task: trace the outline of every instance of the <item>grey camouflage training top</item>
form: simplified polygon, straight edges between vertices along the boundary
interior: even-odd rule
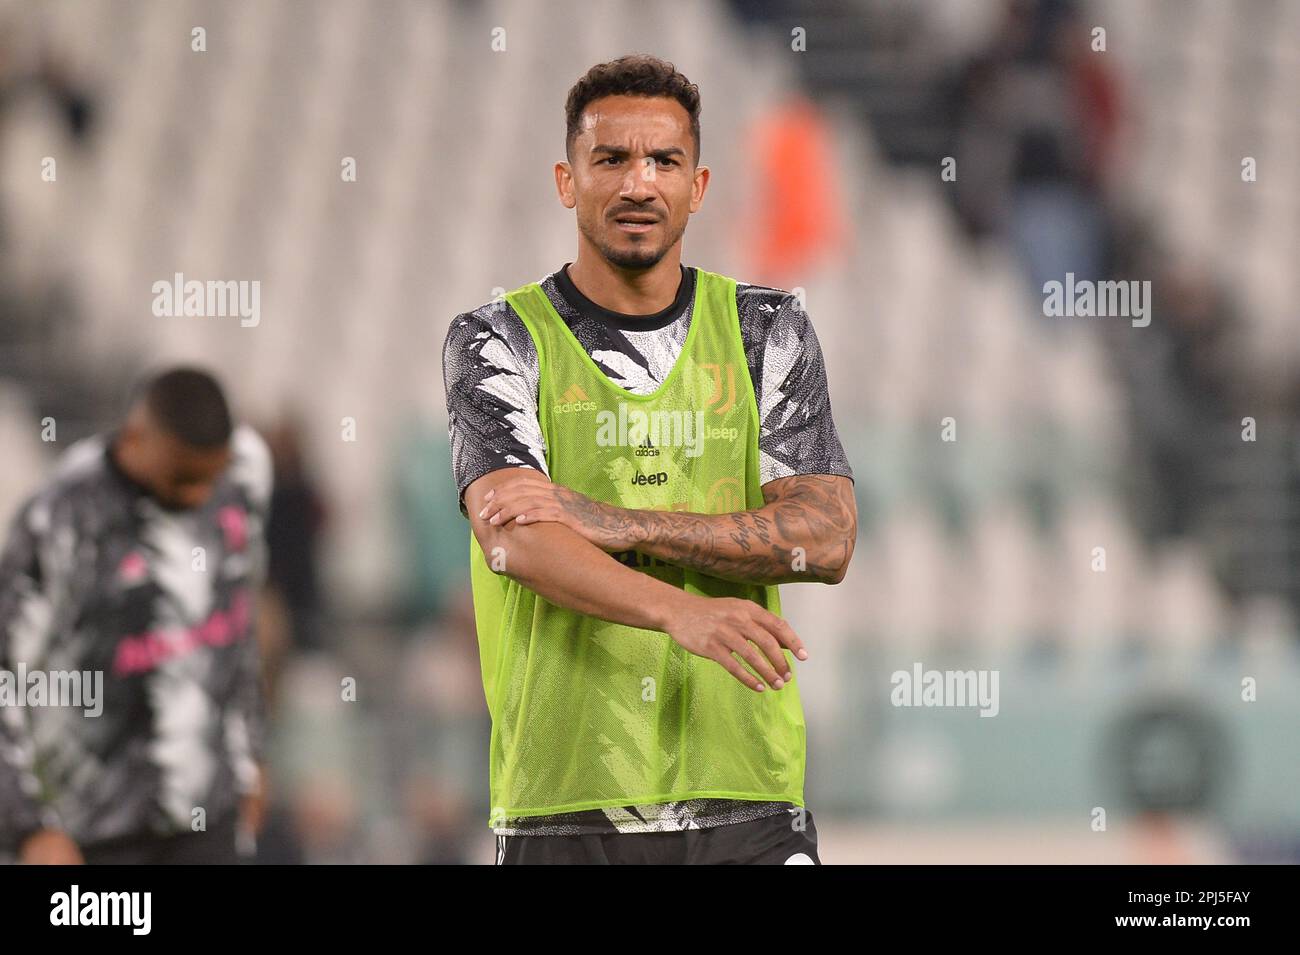
[[[271,488],[271,462],[265,443],[252,429],[240,425],[232,437],[232,462],[202,509],[167,511],[122,472],[109,456],[110,434],[79,441],[64,453],[50,482],[24,504],[13,521],[0,563],[0,675],[49,674],[85,671],[102,674],[102,713],[88,716],[85,707],[42,705],[16,705],[0,693],[0,851],[12,850],[27,833],[42,826],[62,829],[83,847],[116,838],[190,831],[200,809],[209,827],[235,810],[240,794],[251,790],[260,758],[263,718],[252,610],[265,565],[264,529]]]

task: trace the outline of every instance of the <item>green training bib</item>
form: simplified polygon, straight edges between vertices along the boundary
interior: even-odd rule
[[[688,653],[665,633],[615,624],[556,606],[491,567],[471,531],[471,571],[482,674],[492,722],[490,761],[491,824],[506,818],[708,797],[787,801],[802,806],[805,765],[805,725],[796,677],[780,691],[753,692],[713,661]],[[551,480],[603,502],[630,508],[717,514],[761,507],[758,410],[741,338],[733,279],[699,269],[690,328],[677,364],[654,394],[637,396],[614,384],[600,371],[535,282],[505,296],[534,339],[540,363],[539,410]],[[693,594],[747,598],[780,615],[778,587],[729,582],[632,552],[612,555],[627,565]]]

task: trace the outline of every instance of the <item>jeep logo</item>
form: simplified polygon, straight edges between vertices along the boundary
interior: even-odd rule
[[[637,473],[631,480],[631,484],[640,486],[651,485],[666,485],[668,482],[668,474],[665,472],[658,472],[651,474]]]

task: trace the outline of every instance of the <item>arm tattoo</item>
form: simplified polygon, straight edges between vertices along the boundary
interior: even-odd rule
[[[799,475],[770,482],[764,486],[765,505],[759,509],[718,515],[610,508],[596,503],[595,508],[601,515],[590,519],[637,542],[634,549],[666,561],[724,579],[760,584],[802,581],[839,582],[853,553],[857,521],[856,507],[850,478],[831,475]]]

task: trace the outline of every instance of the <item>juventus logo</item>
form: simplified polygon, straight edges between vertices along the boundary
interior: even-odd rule
[[[709,489],[706,496],[706,513],[730,513],[744,509],[744,495],[742,483],[739,479],[728,477],[718,479]]]
[[[700,367],[707,370],[711,370],[712,386],[712,392],[706,403],[707,407],[712,407],[722,401],[723,393],[723,373],[725,368],[726,390],[726,402],[713,409],[718,415],[724,415],[734,407],[735,399],[734,364],[703,363]]]

